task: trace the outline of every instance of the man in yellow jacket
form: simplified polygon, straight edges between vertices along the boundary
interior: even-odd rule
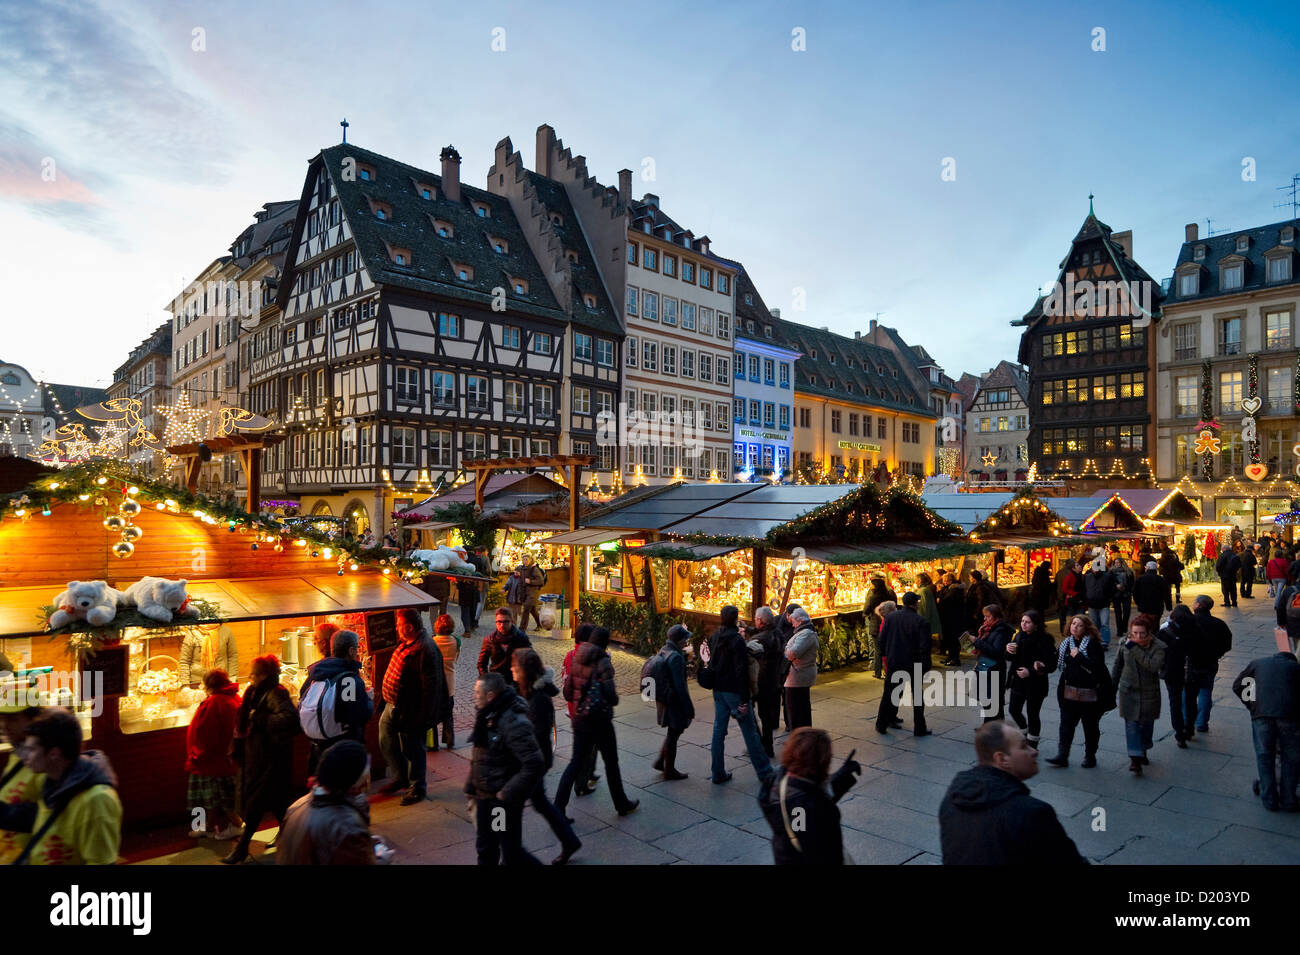
[[[12,704],[0,704],[0,730],[12,749],[0,778],[0,807],[12,809],[27,804],[34,805],[38,801],[44,777],[28,768],[19,756],[19,751],[26,738],[26,732],[31,723],[43,714],[41,707]],[[9,865],[22,851],[28,842],[29,834],[0,828],[0,865]]]
[[[20,756],[29,769],[45,776],[35,813],[20,821],[32,835],[17,862],[38,865],[114,865],[119,853],[122,809],[116,789],[116,778],[105,755],[96,751],[81,753],[82,731],[76,716],[66,709],[52,708],[29,726]]]

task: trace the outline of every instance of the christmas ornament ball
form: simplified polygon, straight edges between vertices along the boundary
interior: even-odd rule
[[[121,541],[113,545],[112,552],[117,558],[126,558],[131,556],[134,551],[134,545],[128,541]]]
[[[119,512],[123,515],[129,517],[137,516],[141,512],[142,508],[140,504],[136,501],[127,499],[123,501],[119,506]]]
[[[138,526],[133,525],[129,525],[122,529],[123,540],[134,542],[138,540],[144,535],[143,529]]]
[[[116,515],[106,517],[103,522],[103,526],[110,531],[121,531],[126,525],[126,521],[124,517]]]

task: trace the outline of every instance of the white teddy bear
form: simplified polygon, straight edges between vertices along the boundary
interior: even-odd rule
[[[165,623],[170,623],[175,615],[196,617],[200,614],[197,608],[190,606],[190,600],[186,593],[187,581],[183,579],[175,581],[157,577],[145,577],[127,588],[124,595],[124,605],[136,607],[141,615]]]
[[[49,619],[49,628],[57,629],[79,620],[84,620],[92,626],[103,626],[113,621],[125,595],[102,581],[69,581],[66,589],[54,599],[55,609]]]
[[[462,548],[443,545],[431,551],[427,549],[411,551],[410,557],[414,560],[421,561],[430,570],[437,571],[456,570],[475,574],[475,567],[467,561],[467,552]]]

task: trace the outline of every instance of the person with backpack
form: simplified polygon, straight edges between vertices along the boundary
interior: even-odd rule
[[[1214,682],[1218,672],[1220,659],[1232,649],[1232,632],[1226,623],[1210,614],[1214,604],[1212,597],[1203,594],[1196,597],[1193,603],[1194,616],[1204,639],[1195,643],[1187,651],[1187,738],[1194,739],[1194,732],[1208,733]],[[1194,728],[1192,722],[1191,697],[1194,693],[1196,702]]]
[[[400,802],[403,807],[425,800],[427,780],[426,734],[438,721],[445,696],[443,660],[436,645],[425,631],[420,613],[410,608],[397,610],[397,629],[400,642],[393,651],[382,681],[381,694],[385,705],[380,719],[379,730],[381,751],[395,778],[381,791],[388,796],[407,789]]]
[[[365,743],[365,727],[373,714],[374,706],[371,696],[365,687],[359,655],[359,636],[352,630],[337,630],[332,637],[331,655],[314,664],[299,691],[299,716],[304,732],[311,741],[311,751],[308,763],[308,777],[314,776],[321,754],[334,743],[344,739],[351,739]]]
[[[668,629],[664,646],[647,661],[642,671],[642,688],[652,688],[658,726],[666,728],[666,737],[658,757],[651,768],[663,774],[664,780],[671,781],[686,779],[688,775],[677,770],[675,765],[679,737],[694,720],[695,712],[686,679],[686,659],[682,648],[689,644],[691,633],[684,625],[676,625]]]
[[[1285,585],[1279,588],[1276,595],[1275,608],[1276,626],[1286,630],[1292,653],[1300,644],[1300,563],[1293,565],[1288,564],[1288,579]]]
[[[768,606],[759,606],[754,613],[754,629],[745,633],[746,645],[752,658],[757,664],[758,671],[753,691],[757,710],[762,729],[761,733],[764,749],[769,757],[774,756],[774,737],[781,710],[784,654],[785,643],[776,629],[774,612]]]
[[[589,622],[579,624],[573,635],[574,645],[565,656],[561,666],[560,679],[562,687],[568,678],[571,671],[573,660],[580,645],[588,641],[596,626]],[[588,757],[587,766],[580,768],[579,778],[582,781],[575,785],[575,795],[582,797],[593,793],[600,776],[595,773],[597,754],[596,748],[592,748]],[[571,724],[577,718],[577,702],[573,700],[566,700],[566,707]]]
[[[1226,545],[1216,560],[1215,569],[1221,583],[1221,589],[1223,597],[1223,606],[1238,607],[1238,577],[1241,571],[1241,560],[1235,549]]]
[[[732,773],[725,770],[725,738],[730,720],[735,719],[741,730],[751,762],[760,780],[765,780],[772,772],[771,764],[763,748],[752,710],[749,689],[749,655],[738,629],[738,607],[727,605],[720,610],[720,625],[706,643],[701,655],[704,664],[698,676],[701,686],[712,691],[715,710],[711,748],[711,777],[716,785],[732,780]]]
[[[795,624],[796,629],[782,651],[789,665],[783,688],[786,708],[790,720],[791,730],[811,726],[811,688],[817,680],[817,662],[819,651],[819,639],[808,612],[797,606],[788,615]]]
[[[623,787],[613,720],[614,709],[619,703],[612,660],[607,652],[611,634],[607,628],[598,627],[592,631],[590,640],[577,647],[569,675],[564,679],[563,698],[576,702],[576,715],[572,723],[573,743],[570,761],[561,778],[555,802],[556,808],[564,813],[579,772],[589,765],[591,750],[598,750],[605,765],[609,793],[619,815],[624,816],[636,811],[640,801],[629,799]]]
[[[555,712],[553,698],[560,693],[554,684],[554,670],[545,666],[537,652],[531,648],[521,648],[514,652],[512,667],[515,684],[521,688],[520,693],[527,704],[528,712],[544,762],[544,770],[529,799],[536,812],[544,818],[561,845],[562,853],[552,861],[553,866],[566,864],[582,845],[568,820],[549,800],[545,791],[545,774],[553,764],[552,738],[555,731]]]
[[[186,731],[187,799],[192,818],[188,836],[198,838],[210,833],[215,840],[234,839],[240,832],[242,821],[236,812],[235,783],[238,768],[230,755],[241,701],[237,685],[220,669],[211,669],[204,674],[203,681],[206,697],[196,711]]]
[[[1101,635],[1103,650],[1108,650],[1111,636],[1110,623],[1110,607],[1117,589],[1113,575],[1106,569],[1104,557],[1099,556],[1090,567],[1084,578],[1084,591],[1089,615]]]
[[[370,832],[369,802],[366,794],[370,783],[370,758],[363,743],[344,738],[327,748],[319,763],[317,776],[311,792],[297,800],[289,809],[277,842],[276,865],[371,865],[391,861],[391,851],[382,854]]]
[[[1117,632],[1126,632],[1131,615],[1132,605],[1132,590],[1135,579],[1133,571],[1121,556],[1116,555],[1110,568],[1115,587],[1112,605],[1113,617]]]
[[[433,640],[443,659],[445,689],[445,701],[437,725],[430,731],[426,749],[437,752],[439,748],[438,731],[441,726],[441,740],[448,750],[455,748],[454,719],[455,691],[455,669],[463,639],[454,634],[455,624],[449,614],[443,613],[434,622]]]

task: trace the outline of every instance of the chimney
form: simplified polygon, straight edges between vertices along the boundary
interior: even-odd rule
[[[1185,242],[1195,242],[1198,238],[1198,226],[1196,222],[1185,225]]]
[[[551,158],[552,150],[555,140],[555,134],[553,128],[547,124],[542,124],[537,128],[536,135],[535,158],[535,170],[538,174],[549,178],[551,174]]]
[[[771,316],[778,319],[781,317],[780,308],[771,308],[770,311]]]
[[[855,341],[861,341],[862,335],[860,330],[855,330]]]
[[[1111,240],[1120,246],[1123,250],[1126,257],[1131,260],[1133,259],[1132,236],[1131,229],[1124,231],[1111,234]]]
[[[460,202],[460,155],[453,146],[449,145],[440,152],[441,166],[442,191],[447,199],[454,202]]]
[[[619,183],[618,192],[620,200],[626,204],[631,201],[632,177],[632,171],[629,169],[622,169],[618,171]]]
[[[878,320],[874,318],[870,320],[870,330],[873,334],[875,332],[878,326]]]
[[[642,200],[646,204],[656,209],[656,211],[659,207],[659,198],[657,195],[650,193],[645,193]]]

